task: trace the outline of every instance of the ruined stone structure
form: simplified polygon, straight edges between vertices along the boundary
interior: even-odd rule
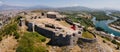
[[[25,20],[26,19],[22,18],[20,20],[19,26],[25,26]]]
[[[26,30],[26,23],[25,25],[26,21],[25,23],[25,18],[20,18],[19,25],[20,26],[19,29],[20,30],[23,32]]]
[[[51,38],[51,40],[48,44],[57,46],[61,46],[70,45],[70,47],[72,47],[77,44],[78,37],[79,39],[82,35],[83,27],[82,29],[81,25],[76,24],[78,23],[73,23],[72,25],[68,23],[64,20],[61,20],[66,22],[65,23],[69,24],[67,25],[61,24],[61,21],[57,20],[55,19],[57,18],[61,18],[56,16],[57,17],[55,17],[48,15],[46,17],[46,15],[42,13],[42,15],[35,14],[31,15],[27,14],[29,15],[26,15],[26,25],[28,26],[28,30],[31,31],[35,32],[33,31],[35,31],[41,34],[46,37]],[[43,18],[38,18],[41,17]],[[72,26],[74,27],[69,27]]]
[[[50,18],[51,18],[59,20],[62,20],[67,16],[63,15],[62,15],[57,12],[47,12],[47,17]]]
[[[2,26],[3,25],[1,20],[0,23],[0,30]]]

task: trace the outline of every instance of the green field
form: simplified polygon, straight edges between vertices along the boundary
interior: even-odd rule
[[[96,12],[91,12],[92,16],[96,17],[96,21],[97,20],[101,21],[99,20],[105,20],[114,19],[111,17],[107,16],[105,12],[99,11],[94,11]]]
[[[46,38],[43,36],[35,32],[34,33],[32,32],[28,32],[24,33],[24,34],[19,41],[19,46],[17,48],[16,52],[46,52],[47,51],[45,46],[42,45],[42,43],[46,41]]]
[[[83,31],[82,37],[84,38],[88,38],[92,39],[95,38],[92,34],[87,31],[85,31],[84,33]]]
[[[120,26],[120,19],[117,20],[111,23],[112,24],[116,26]]]
[[[75,18],[77,16],[72,15],[68,15],[68,18],[75,22],[80,22],[80,24],[86,27],[91,27],[89,26],[94,27],[94,25],[92,21],[90,20],[92,19],[81,18],[83,17]]]
[[[120,12],[112,12],[112,14],[110,15],[120,18]]]

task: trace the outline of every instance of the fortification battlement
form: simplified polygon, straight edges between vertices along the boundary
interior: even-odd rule
[[[31,22],[32,26],[35,26],[48,30],[53,32],[57,35],[55,36],[59,36],[61,34],[65,37],[67,35],[71,35],[75,34],[78,35],[79,38],[82,34],[82,30],[83,28],[80,24],[72,22],[74,23],[72,25],[70,24],[65,20],[64,19],[67,18],[63,15],[61,15],[57,12],[49,12],[45,13],[41,12],[39,13],[30,13],[24,16],[26,17],[25,20],[27,20],[30,24]],[[57,17],[57,19],[61,19],[63,20],[56,20]],[[35,27],[31,27],[33,28]]]
[[[69,20],[63,15],[61,15],[57,12],[58,13],[54,12],[41,13],[43,12],[39,13],[30,13],[26,15],[25,14],[25,19],[21,19],[20,23],[21,21],[21,26],[25,24],[27,25],[29,31],[30,30],[34,32],[35,31],[49,38],[51,38],[51,42],[49,43],[56,45],[54,44],[59,45],[61,45],[59,46],[64,45],[69,45],[73,46],[73,45],[77,44],[78,37],[79,38],[81,38],[83,29],[83,25],[82,27],[79,23],[72,22],[69,18]],[[25,20],[27,21],[24,21]]]

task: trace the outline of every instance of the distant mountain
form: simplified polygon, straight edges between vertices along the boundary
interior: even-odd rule
[[[63,11],[105,11],[105,9],[95,9],[81,6],[77,6],[65,7],[55,8],[47,6],[40,5],[28,7],[18,6],[14,6],[8,5],[2,4],[4,5],[0,5],[0,11],[7,10],[23,10],[21,9],[34,10],[39,9],[46,10],[50,10]],[[110,10],[113,11],[115,10]]]
[[[52,7],[45,6],[39,5],[36,6],[28,7],[28,9],[52,9]]]
[[[4,5],[0,5],[0,10],[19,10],[27,8],[25,7],[20,6],[16,6]]]
[[[0,5],[0,10],[19,10],[26,9],[30,10],[37,9],[52,9],[52,7],[44,6],[39,5],[37,6],[26,7],[20,6],[16,6],[4,5]]]
[[[68,7],[56,8],[60,10],[64,10],[77,11],[93,11],[98,9],[87,8],[89,7],[77,6],[71,6],[73,7]]]
[[[115,12],[120,12],[120,10],[113,9],[109,8],[103,8],[105,9],[100,9],[104,11]]]

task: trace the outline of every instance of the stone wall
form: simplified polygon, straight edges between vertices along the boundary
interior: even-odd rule
[[[65,34],[59,34],[57,37],[56,34],[54,31],[49,30],[44,27],[42,27],[37,25],[36,24],[34,28],[35,30],[35,31],[42,35],[51,39],[48,43],[49,45],[58,46],[64,46],[68,45],[73,46],[76,44],[77,44],[78,39],[79,40],[83,40],[81,41],[91,43],[96,42],[96,39],[91,39],[81,38],[77,35],[79,34],[75,34],[67,35],[64,37],[63,35]],[[28,26],[28,30],[31,31],[32,31],[33,26],[32,28],[32,26],[33,24],[29,22],[26,21],[26,25]]]
[[[36,25],[35,26],[35,31],[39,33],[40,34],[44,35],[45,37],[52,38],[55,36],[55,33],[42,27],[40,27]]]
[[[32,26],[33,24],[28,22],[27,20],[25,23],[28,28],[27,30],[32,32],[33,28],[32,30]]]
[[[83,42],[89,43],[93,43],[97,41],[96,39],[92,39],[82,38],[77,39],[80,40]]]
[[[50,39],[52,40],[51,41],[47,43],[50,45],[57,46],[65,46],[70,45],[71,36],[69,35],[68,35],[64,37],[63,36],[61,33],[59,36],[56,36]]]
[[[35,28],[34,26],[36,32],[37,32],[42,35],[51,39],[50,42],[47,43],[50,45],[57,46],[61,46],[70,45],[71,37],[71,35],[66,35],[64,38],[63,34],[61,34],[58,36],[56,36],[56,33],[52,31],[46,29],[42,27],[40,27],[36,25],[35,24]],[[32,31],[32,23],[27,22],[26,25],[28,26],[28,30],[31,31]]]
[[[69,20],[71,19],[65,18],[65,21],[71,25],[73,25],[73,21]]]
[[[49,18],[53,18],[53,19],[58,17],[55,16],[57,15],[47,14],[48,19]]]

